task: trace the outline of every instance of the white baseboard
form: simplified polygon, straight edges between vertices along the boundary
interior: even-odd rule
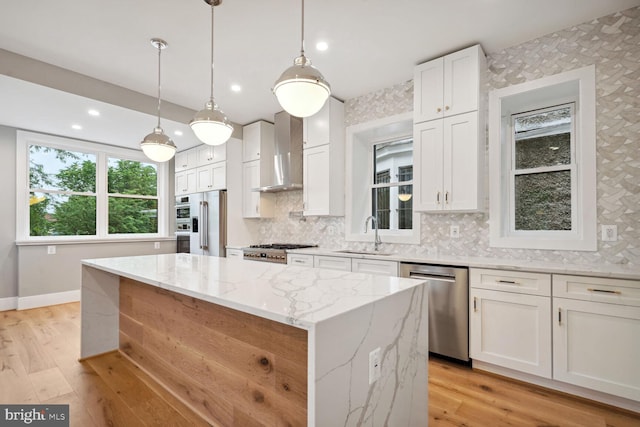
[[[17,308],[18,304],[18,297],[7,297],[3,298],[0,298],[0,312],[4,311],[13,310]]]
[[[17,297],[17,309],[21,310],[54,305],[80,301],[80,290],[75,290],[71,291],[61,292],[56,293],[44,294],[25,297]]]

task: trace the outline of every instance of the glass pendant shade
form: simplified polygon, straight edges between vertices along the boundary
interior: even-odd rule
[[[171,159],[174,155],[176,151],[176,147],[172,140],[166,135],[160,127],[156,127],[153,132],[145,136],[140,145],[144,154],[153,161],[158,162],[165,162]]]
[[[330,85],[316,68],[311,65],[311,61],[302,54],[294,60],[294,65],[286,69],[275,83],[273,91],[283,109],[293,116],[300,117],[308,117],[313,115],[321,109],[331,93]]]
[[[206,102],[205,109],[199,111],[189,123],[197,138],[202,142],[208,145],[222,145],[229,139],[234,129],[225,115],[212,101]]]
[[[405,193],[401,193],[399,194],[398,195],[398,199],[403,202],[407,202],[408,201],[412,198],[412,194]]]

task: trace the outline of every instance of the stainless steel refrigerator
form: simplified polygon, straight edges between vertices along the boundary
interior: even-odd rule
[[[227,223],[227,204],[226,191],[212,191],[210,192],[191,194],[189,198],[191,221],[190,246],[190,253],[222,257],[226,257]]]

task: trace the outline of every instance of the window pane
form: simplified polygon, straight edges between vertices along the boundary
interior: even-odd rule
[[[61,236],[96,235],[96,198],[92,196],[65,195],[42,193],[30,193],[30,236]]]
[[[95,193],[96,185],[96,159],[95,155],[56,149],[42,146],[29,145],[29,157],[30,169],[29,176],[30,188],[38,188],[64,191],[85,192]]]
[[[571,230],[571,178],[570,171],[562,171],[534,174],[516,175],[515,180],[515,230]]]
[[[113,158],[109,158],[108,165],[108,192],[110,193],[153,196],[157,196],[157,166],[153,164],[144,163],[136,161],[125,160]]]
[[[109,234],[156,233],[158,228],[157,220],[158,206],[158,200],[111,197],[109,197]]]
[[[515,169],[524,169],[565,164],[571,164],[571,133],[572,127],[571,123],[572,117],[571,108],[567,106],[559,109],[534,113],[517,117],[514,121],[515,133]]]
[[[398,199],[398,229],[412,229],[412,190],[413,192],[412,185],[406,185],[402,186],[399,186]]]
[[[374,206],[376,206],[374,214],[378,222],[378,229],[390,229],[390,190],[388,186],[383,188],[378,188],[374,189]]]
[[[413,161],[413,143],[412,139],[404,139],[396,141],[377,144],[374,147],[374,177],[377,177],[379,171],[383,171],[396,170],[398,166],[412,165]],[[401,181],[399,175],[389,175],[389,180],[375,183],[390,182],[396,182]]]

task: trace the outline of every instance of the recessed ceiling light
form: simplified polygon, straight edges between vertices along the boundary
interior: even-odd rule
[[[242,88],[239,84],[232,84],[231,86],[231,90],[234,92],[239,92],[243,89]]]
[[[82,128],[82,126],[78,124],[74,124],[70,127],[72,127],[72,129],[77,130],[81,130]]]
[[[179,130],[175,130],[177,131],[174,131],[174,135],[178,136],[182,136],[183,134],[183,132]]]
[[[328,48],[328,43],[324,41],[321,41],[316,44],[316,49],[319,51],[326,51]]]
[[[88,112],[89,115],[94,116],[100,116],[100,112],[97,110],[93,109],[89,109]]]

